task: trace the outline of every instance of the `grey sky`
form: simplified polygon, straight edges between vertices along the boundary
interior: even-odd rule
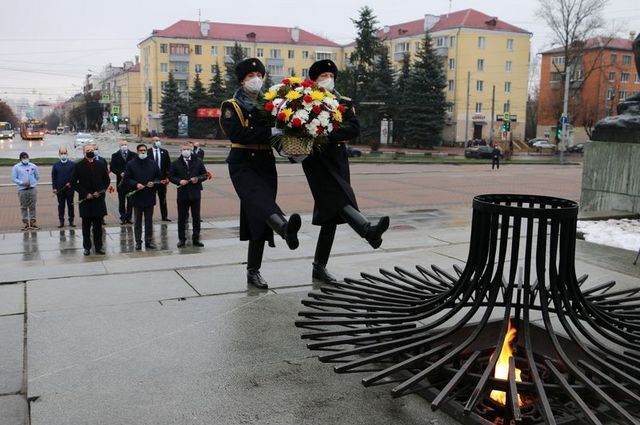
[[[119,65],[138,54],[136,44],[150,34],[153,29],[162,29],[181,19],[197,20],[199,7],[203,19],[222,22],[286,26],[298,26],[342,44],[352,41],[355,36],[355,30],[350,18],[356,18],[360,7],[367,5],[373,9],[381,25],[399,23],[422,18],[425,13],[436,14],[448,13],[449,1],[401,0],[326,0],[316,3],[315,11],[310,6],[311,2],[282,0],[233,2],[185,0],[178,1],[112,0],[93,2],[82,0],[43,0],[15,1],[3,8],[3,21],[0,29],[0,98],[20,98],[52,100],[59,96],[67,97],[79,91],[87,70],[99,71],[107,64]],[[549,46],[552,32],[533,16],[538,3],[533,0],[452,0],[451,11],[473,8],[533,32],[532,50],[539,51]],[[630,30],[640,31],[640,6],[629,0],[611,0],[605,15],[609,26],[622,29],[621,35],[626,36]]]

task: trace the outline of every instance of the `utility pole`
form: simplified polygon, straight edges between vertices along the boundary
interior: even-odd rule
[[[568,106],[569,88],[571,72],[571,66],[567,65],[565,69],[565,82],[564,93],[563,112],[562,121],[561,146],[559,147],[560,155],[560,164],[564,164],[564,151],[566,150],[568,142],[567,143],[568,136],[567,132],[568,116]]]
[[[470,91],[470,72],[469,70],[467,77],[467,89],[466,108],[465,129],[465,138],[464,143],[466,147],[466,145],[469,139],[468,137],[469,123],[469,113]]]
[[[490,144],[493,144],[494,138],[494,128],[495,108],[495,91],[496,87],[497,86],[493,85],[492,90],[492,99],[491,110],[490,131]]]

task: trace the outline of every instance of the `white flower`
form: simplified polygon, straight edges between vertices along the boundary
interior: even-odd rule
[[[305,110],[302,109],[297,111],[293,114],[293,117],[297,117],[300,118],[303,123],[305,123],[308,121],[309,117],[309,112]]]
[[[280,83],[274,85],[269,88],[269,91],[276,91],[276,92],[285,84]]]

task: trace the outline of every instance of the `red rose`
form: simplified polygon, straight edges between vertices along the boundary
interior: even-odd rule
[[[333,130],[335,130],[339,128],[340,128],[340,124],[338,122],[334,122],[333,125]]]
[[[285,84],[290,84],[290,80],[287,78],[286,78],[282,80],[282,83]]]
[[[300,118],[296,117],[291,121],[292,127],[296,127],[297,128],[302,126],[302,120],[301,122]]]
[[[305,95],[303,98],[304,102],[308,103],[312,103],[313,101],[312,97],[308,95]]]
[[[338,109],[341,113],[344,113],[346,111],[346,107],[344,105],[340,105],[339,104]]]
[[[286,115],[284,112],[280,112],[277,116],[277,119],[280,121],[285,121],[287,116]]]
[[[312,80],[308,79],[307,78],[304,82],[308,84],[309,87],[314,87],[316,86],[316,82]]]
[[[307,79],[307,80],[302,81],[301,84],[303,87],[307,88],[311,86],[311,81]]]
[[[318,125],[316,131],[317,135],[321,135],[324,131],[324,128],[320,125]]]
[[[317,115],[320,114],[320,113],[322,109],[320,105],[314,105],[312,108],[312,112]]]
[[[270,101],[265,104],[265,110],[269,112],[273,110],[274,109],[274,105],[273,102]]]

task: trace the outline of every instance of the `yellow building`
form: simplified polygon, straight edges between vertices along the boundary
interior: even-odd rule
[[[423,19],[385,27],[377,35],[388,46],[394,69],[399,70],[406,54],[415,55],[424,37],[425,31],[429,31],[437,55],[442,58],[447,78],[447,101],[452,104],[447,112],[447,122],[443,134],[444,143],[463,142],[470,139],[491,139],[492,107],[493,103],[494,140],[501,137],[500,127],[502,123],[496,121],[497,116],[502,116],[506,112],[511,115],[511,137],[515,140],[524,140],[526,113],[531,33],[473,9],[469,9],[438,16],[426,15]],[[354,48],[353,43],[344,49],[343,60],[347,60]],[[492,93],[495,86],[495,98]]]
[[[160,121],[161,115],[160,104],[163,88],[167,82],[170,70],[181,90],[186,91],[192,84],[197,72],[206,88],[212,77],[215,65],[219,67],[224,76],[225,66],[231,59],[231,53],[235,42],[241,43],[247,57],[257,57],[262,60],[272,80],[277,81],[285,76],[291,75],[306,76],[309,68],[314,61],[327,58],[333,59],[340,68],[342,64],[342,47],[331,41],[298,28],[279,27],[191,21],[181,20],[163,30],[154,30],[151,35],[139,44],[141,56],[140,67],[142,93],[141,124],[142,131],[162,131]]]
[[[136,56],[136,63],[129,61],[124,63],[122,67],[113,67],[109,65],[105,70],[103,79],[101,79],[101,95],[109,95],[109,103],[104,106],[105,111],[110,112],[110,116],[118,115],[118,122],[113,124],[118,128],[127,130],[132,134],[140,135],[141,123],[141,109],[143,102],[143,92],[140,79],[140,65]]]

